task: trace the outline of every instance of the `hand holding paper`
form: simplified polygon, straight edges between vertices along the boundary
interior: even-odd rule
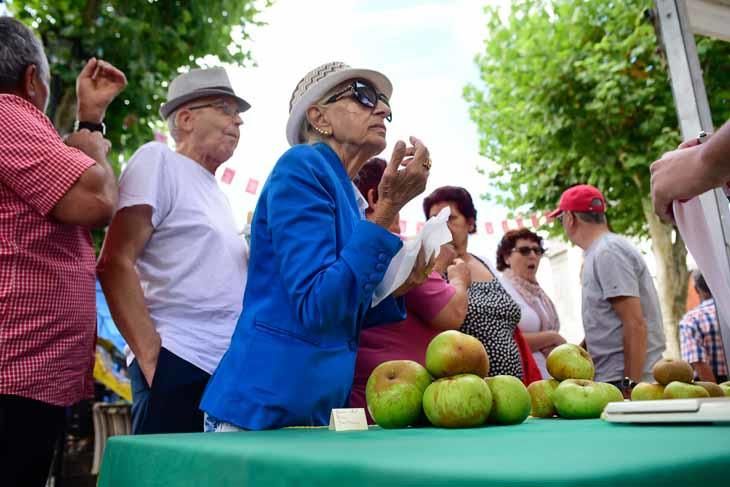
[[[414,272],[418,273],[420,267],[421,279],[418,285],[426,279],[439,253],[441,246],[451,241],[453,237],[447,226],[447,222],[451,212],[448,206],[441,210],[438,215],[428,220],[419,234],[413,239],[406,242],[398,253],[393,257],[382,281],[376,288],[373,295],[372,306],[376,306],[386,297],[399,291],[404,292],[411,288],[399,290]],[[419,264],[418,258],[421,251],[423,263]]]

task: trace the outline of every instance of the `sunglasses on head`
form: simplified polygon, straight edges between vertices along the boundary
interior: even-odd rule
[[[382,93],[378,93],[375,88],[369,84],[362,81],[353,81],[346,89],[333,95],[325,101],[325,105],[338,101],[347,95],[351,96],[363,106],[373,109],[377,106],[378,101],[383,101],[384,104],[390,108],[389,100],[387,96]],[[391,111],[385,119],[392,122],[392,112]]]
[[[515,247],[512,252],[517,252],[524,256],[529,256],[530,252],[534,252],[537,257],[541,256],[545,253],[545,249],[537,246],[531,247],[533,246],[523,246],[519,247]]]

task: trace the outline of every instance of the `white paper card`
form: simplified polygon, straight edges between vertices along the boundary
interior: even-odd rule
[[[392,259],[383,279],[378,285],[373,293],[372,306],[376,306],[384,299],[391,294],[407,280],[416,262],[419,251],[423,248],[426,262],[439,253],[441,246],[451,241],[453,237],[447,225],[450,214],[450,207],[446,206],[435,216],[429,219],[424,225],[420,233],[413,239],[405,242],[400,250]]]
[[[331,412],[329,426],[329,430],[340,431],[351,431],[368,430],[368,426],[364,408],[340,408],[338,409],[332,409]]]

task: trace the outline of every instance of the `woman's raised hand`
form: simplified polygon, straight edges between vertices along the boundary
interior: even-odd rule
[[[403,141],[397,141],[391,159],[386,167],[378,188],[378,206],[374,214],[374,221],[387,229],[398,211],[411,200],[425,190],[431,164],[428,149],[420,140],[414,137],[410,137],[411,146],[407,147]],[[403,165],[405,169],[398,169]]]

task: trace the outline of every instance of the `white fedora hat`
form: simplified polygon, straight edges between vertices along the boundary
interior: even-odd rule
[[[375,88],[379,92],[390,98],[393,90],[390,80],[380,72],[366,69],[355,69],[341,62],[330,62],[317,67],[305,75],[298,83],[292,94],[289,105],[290,113],[286,128],[286,137],[291,146],[305,142],[300,138],[302,125],[305,120],[307,109],[318,101],[333,88],[343,82],[352,79],[360,79],[370,82]]]
[[[163,119],[166,119],[169,115],[183,104],[192,100],[208,96],[224,95],[232,97],[236,100],[240,113],[250,109],[250,104],[235,94],[225,69],[221,67],[215,67],[204,69],[194,69],[178,76],[169,84],[167,102],[161,105],[159,112]]]

